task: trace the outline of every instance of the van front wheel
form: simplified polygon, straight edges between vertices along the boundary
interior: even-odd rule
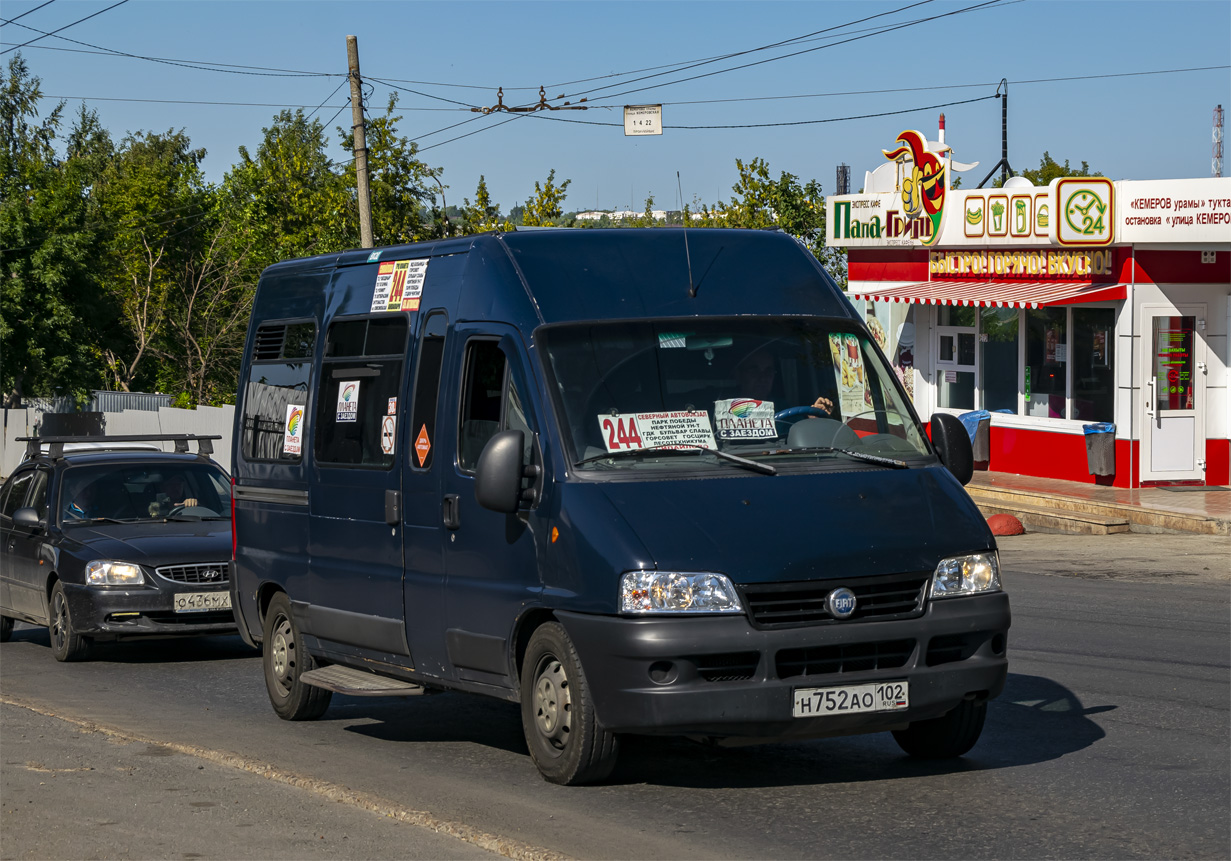
[[[523,729],[531,757],[545,779],[556,784],[575,785],[600,781],[610,775],[618,756],[618,737],[604,729],[597,720],[587,682],[575,649],[565,630],[559,623],[552,622],[540,626],[531,637],[522,666],[520,693]]]
[[[273,596],[266,613],[263,629],[262,660],[268,696],[276,713],[285,720],[314,720],[322,716],[328,708],[332,695],[330,691],[308,685],[299,680],[301,675],[314,668],[314,661],[303,646],[301,637],[292,615],[289,600],[284,592]]]
[[[906,753],[917,758],[932,759],[958,758],[968,752],[979,739],[984,725],[987,709],[986,701],[964,700],[953,710],[938,718],[912,723],[906,729],[893,732],[895,740]]]

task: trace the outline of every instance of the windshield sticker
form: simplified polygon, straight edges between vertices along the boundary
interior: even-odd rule
[[[300,405],[288,404],[284,432],[283,453],[301,455],[302,448],[304,407]]]
[[[614,452],[653,448],[715,448],[716,444],[710,424],[708,411],[672,411],[611,415],[601,415],[597,417],[608,453]]]
[[[773,402],[749,398],[737,398],[715,401],[714,413],[717,436],[722,439],[761,439],[774,438],[778,436],[774,420],[775,411]]]
[[[870,389],[868,388],[857,336],[850,334],[830,334],[829,339],[838,391],[839,406],[843,417],[849,418],[869,410],[872,402]]]
[[[356,422],[359,397],[360,380],[344,381],[339,383],[336,410],[336,422]]]
[[[659,341],[659,347],[663,349],[674,348],[686,348],[686,340],[689,333],[659,333],[658,337]]]
[[[382,420],[380,443],[382,452],[387,455],[391,455],[395,453],[396,426],[396,417],[392,415],[386,415]]]
[[[425,279],[428,259],[407,260],[382,262],[379,267],[370,310],[376,312],[405,310],[413,311],[418,309]]]

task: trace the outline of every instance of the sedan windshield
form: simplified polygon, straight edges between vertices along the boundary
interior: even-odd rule
[[[72,467],[64,472],[57,504],[61,525],[68,526],[85,523],[116,521],[123,522],[214,519],[230,519],[230,490],[227,478],[221,470],[209,464],[183,461],[145,464],[125,463]]]
[[[859,462],[901,468],[930,451],[896,377],[855,323],[817,318],[692,318],[677,320],[551,326],[539,333],[571,447],[571,461],[581,470],[706,468],[731,470],[740,464],[713,454],[717,451],[780,466],[795,463]],[[667,457],[684,449],[697,454],[692,458]]]

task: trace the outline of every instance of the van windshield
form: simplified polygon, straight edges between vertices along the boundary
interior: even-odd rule
[[[707,453],[709,449],[775,465],[860,459],[874,463],[881,458],[903,468],[930,450],[895,375],[858,327],[846,321],[817,318],[691,318],[678,320],[559,325],[544,328],[539,334],[562,415],[574,465],[583,470],[637,469],[730,468],[732,461]]]

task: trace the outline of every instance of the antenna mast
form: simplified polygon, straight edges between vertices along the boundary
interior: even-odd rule
[[[1223,135],[1224,114],[1222,104],[1216,106],[1213,113],[1213,128],[1212,137],[1213,141],[1212,158],[1212,177],[1222,177]]]

